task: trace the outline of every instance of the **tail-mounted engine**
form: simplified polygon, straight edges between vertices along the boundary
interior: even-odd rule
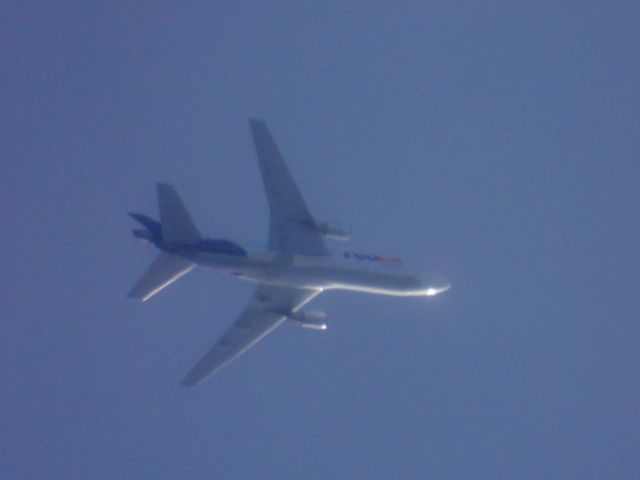
[[[137,229],[133,230],[134,236],[140,240],[154,244],[160,248],[163,243],[162,229],[160,223],[143,214],[133,213],[129,213],[129,215],[145,227],[145,229]]]

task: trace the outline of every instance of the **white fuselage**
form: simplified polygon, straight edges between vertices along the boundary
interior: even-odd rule
[[[367,255],[344,253],[343,255],[319,256],[290,255],[271,252],[249,252],[246,256],[228,255],[215,253],[186,251],[187,252],[175,252],[199,265],[230,273],[245,280],[273,285],[321,290],[338,289],[397,296],[432,296],[448,289],[451,285],[444,280],[409,270],[403,266],[399,260]]]

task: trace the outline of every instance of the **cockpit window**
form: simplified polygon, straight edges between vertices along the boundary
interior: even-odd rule
[[[243,256],[247,255],[246,251],[238,245],[230,241],[221,239],[205,239],[198,242],[196,246],[198,250],[212,253],[221,254]]]

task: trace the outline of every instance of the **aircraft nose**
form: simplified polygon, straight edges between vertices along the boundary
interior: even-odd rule
[[[443,277],[438,275],[418,274],[419,292],[420,295],[433,296],[444,292],[450,289],[452,285],[452,283]]]

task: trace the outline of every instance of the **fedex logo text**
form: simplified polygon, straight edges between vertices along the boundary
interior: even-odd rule
[[[400,259],[392,257],[387,257],[376,255],[365,254],[359,253],[353,253],[345,252],[344,255],[345,258],[352,258],[358,260],[363,260],[377,262],[387,264],[402,265],[402,261]]]

